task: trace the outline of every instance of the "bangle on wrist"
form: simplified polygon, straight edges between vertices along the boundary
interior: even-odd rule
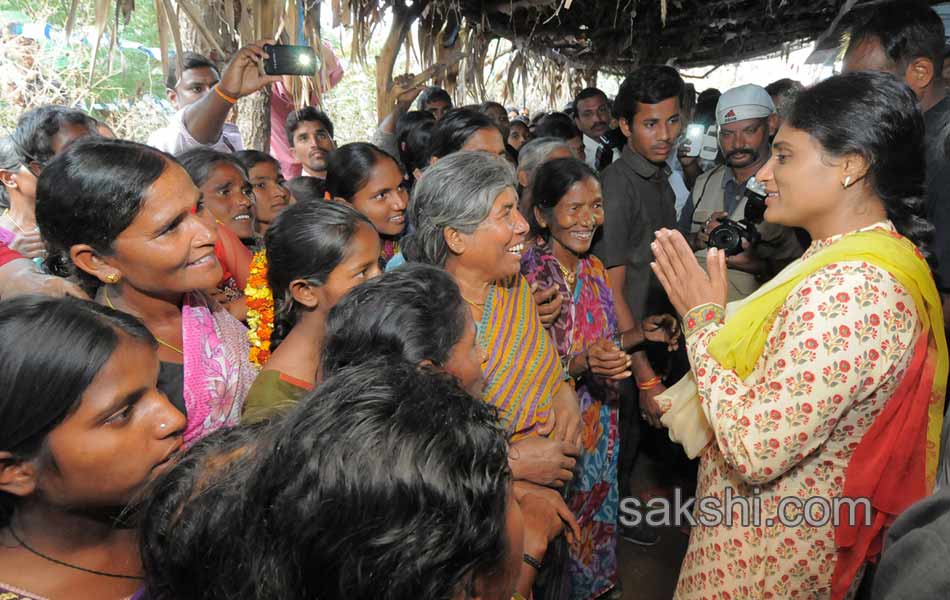
[[[214,84],[213,89],[219,97],[230,104],[236,104],[237,98],[231,95],[226,93],[221,89],[220,84]]]
[[[523,553],[523,562],[531,567],[535,570],[540,572],[542,568],[542,562],[527,553]]]
[[[654,388],[661,383],[662,379],[659,375],[642,382],[637,382],[637,387],[642,391],[647,391]]]

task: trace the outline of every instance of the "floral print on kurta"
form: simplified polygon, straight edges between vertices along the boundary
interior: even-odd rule
[[[919,321],[914,301],[888,272],[861,261],[832,264],[805,278],[788,297],[772,324],[767,344],[753,371],[745,380],[720,366],[706,350],[722,323],[722,312],[701,310],[686,317],[687,348],[703,404],[716,438],[701,453],[697,496],[723,499],[729,487],[733,496],[761,499],[761,526],[743,526],[736,511],[733,526],[693,527],[675,597],[681,599],[829,598],[836,557],[833,525],[788,527],[767,521],[777,515],[780,498],[839,497],[853,451],[895,390],[911,358]],[[839,236],[813,243],[803,260],[838,240]]]

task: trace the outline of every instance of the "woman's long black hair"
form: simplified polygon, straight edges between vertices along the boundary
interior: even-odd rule
[[[249,168],[234,154],[220,152],[206,147],[197,147],[188,150],[178,155],[177,159],[189,174],[196,186],[200,187],[206,182],[215,166],[221,163],[233,164],[247,181]]]
[[[151,147],[133,142],[96,137],[89,137],[72,144],[43,169],[37,185],[36,220],[49,252],[47,265],[52,273],[62,276],[77,275],[87,291],[95,290],[100,284],[99,280],[74,267],[69,255],[70,247],[79,244],[87,244],[102,255],[111,255],[113,242],[132,222],[142,208],[146,193],[171,164],[177,164],[173,157]]]
[[[392,155],[372,144],[364,142],[356,142],[341,146],[329,154],[327,161],[326,191],[334,198],[340,198],[349,202],[368,182],[373,168],[380,162],[389,159],[401,170],[399,163]]]
[[[429,157],[442,158],[452,153],[460,151],[469,138],[477,132],[483,129],[497,129],[495,123],[485,114],[470,108],[460,108],[449,111],[441,120],[436,123],[431,135],[429,147]]]
[[[297,322],[297,306],[289,292],[290,282],[299,279],[305,279],[316,285],[323,285],[332,271],[346,256],[351,239],[356,233],[361,222],[373,227],[366,217],[344,204],[324,201],[295,203],[279,214],[272,223],[265,234],[265,246],[268,265],[267,276],[274,300],[274,328],[271,338],[271,350],[275,350]]]
[[[327,320],[322,365],[324,376],[329,376],[343,368],[381,357],[417,364],[427,360],[437,365],[443,365],[465,331],[467,309],[455,280],[443,269],[419,263],[409,263],[349,291],[331,311]]]
[[[77,408],[86,390],[111,357],[123,335],[156,347],[154,338],[140,321],[134,317],[90,302],[68,297],[23,296],[0,302],[0,338],[6,341],[0,345],[0,430],[0,451],[12,453],[15,460],[27,460],[35,456],[49,433]],[[0,491],[0,526],[8,521],[16,499]]]
[[[248,493],[270,507],[268,524],[274,541],[285,546],[288,535],[295,539],[291,554],[284,560],[301,567],[296,590],[300,598],[322,597],[391,600],[414,598],[451,598],[466,586],[472,575],[495,572],[506,554],[505,515],[510,473],[507,464],[507,442],[493,407],[466,394],[452,375],[386,358],[341,369],[276,424],[274,439],[281,440],[263,460]]]
[[[868,181],[883,202],[888,216],[899,233],[913,241],[934,269],[936,260],[930,249],[935,227],[926,219],[925,178],[926,174],[924,121],[915,95],[910,88],[890,74],[871,72],[858,72],[832,77],[800,92],[789,111],[786,125],[805,132],[815,139],[828,155],[836,157],[852,154],[862,156],[868,164]]]
[[[215,432],[195,445],[144,494],[141,546],[149,597],[158,600],[209,599],[343,598],[365,600],[448,599],[469,586],[473,576],[497,572],[507,552],[506,515],[510,481],[506,435],[493,407],[468,395],[450,375],[397,360],[379,359],[340,369],[279,420]]]

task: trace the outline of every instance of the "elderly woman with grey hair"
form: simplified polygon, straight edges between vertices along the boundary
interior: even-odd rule
[[[512,438],[511,466],[514,478],[559,488],[571,479],[582,431],[579,404],[548,333],[543,329],[528,281],[520,274],[521,256],[529,226],[517,208],[516,180],[514,170],[504,159],[481,152],[458,152],[445,157],[426,171],[414,190],[407,213],[413,230],[402,240],[405,260],[431,264],[446,269],[455,279],[478,327],[478,342],[488,355],[483,367],[484,387],[483,399],[496,407]]]

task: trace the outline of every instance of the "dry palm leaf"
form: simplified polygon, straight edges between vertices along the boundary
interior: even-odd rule
[[[96,0],[95,13],[95,26],[96,36],[93,50],[89,76],[90,80],[92,79],[95,64],[102,38],[108,23],[111,4],[111,0]],[[76,2],[79,0],[72,0]]]

